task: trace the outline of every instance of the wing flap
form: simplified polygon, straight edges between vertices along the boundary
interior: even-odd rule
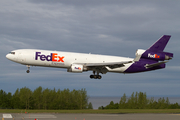
[[[112,69],[120,67],[123,67],[125,63],[126,64],[133,62],[131,61],[125,61],[121,62],[109,62],[105,63],[107,62],[101,63],[75,63],[78,64],[82,64],[87,67],[105,67],[106,66]]]

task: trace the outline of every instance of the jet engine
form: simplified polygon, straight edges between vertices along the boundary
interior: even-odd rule
[[[81,73],[87,69],[83,67],[83,65],[76,64],[72,64],[70,68],[66,70],[68,71],[67,72],[80,73]]]
[[[138,49],[136,53],[136,56],[141,56],[141,58],[150,59],[156,60],[157,61],[161,61],[168,60],[172,59],[173,55],[173,53],[164,52],[158,51],[160,52],[155,52],[148,50],[144,51],[146,50]]]

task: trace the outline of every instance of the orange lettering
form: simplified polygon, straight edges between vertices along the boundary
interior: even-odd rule
[[[59,59],[58,62],[64,62],[63,58],[65,57],[62,57],[58,56]]]
[[[155,55],[155,58],[159,58],[161,57],[156,54]]]
[[[57,53],[53,53],[52,56],[52,61],[57,61],[57,59],[55,59],[59,56],[55,56],[58,54]]]

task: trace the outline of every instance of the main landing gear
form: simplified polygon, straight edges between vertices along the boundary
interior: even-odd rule
[[[30,73],[30,66],[28,65],[27,64],[28,70],[25,72]]]
[[[95,73],[95,71],[93,71],[93,74],[95,75],[90,75],[90,78],[93,79],[93,78],[96,79],[101,79],[102,78],[101,74],[100,76],[98,71],[96,76]]]
[[[90,78],[93,79],[93,78],[96,79],[101,79],[103,77],[100,75],[90,75]]]

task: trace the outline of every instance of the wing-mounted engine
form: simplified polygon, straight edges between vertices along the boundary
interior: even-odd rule
[[[68,71],[67,72],[80,73],[84,72],[82,71],[87,71],[87,68],[82,65],[78,64],[72,64],[70,68],[66,70]]]

